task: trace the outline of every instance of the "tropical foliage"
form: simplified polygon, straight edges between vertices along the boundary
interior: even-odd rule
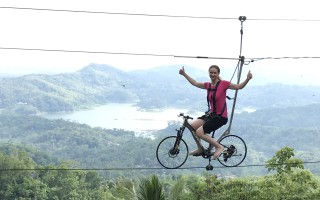
[[[70,164],[66,163],[56,166],[42,166],[37,164],[23,151],[16,149],[11,149],[11,154],[0,153],[0,168],[1,172],[0,181],[0,199],[7,199],[100,199],[151,200],[161,199],[176,200],[231,199],[276,199],[318,199],[320,195],[320,179],[307,170],[303,169],[303,164],[292,163],[293,160],[298,161],[300,160],[293,157],[293,148],[285,147],[275,154],[274,157],[268,161],[267,167],[282,165],[284,170],[276,170],[280,168],[271,168],[276,172],[265,176],[256,177],[234,178],[220,178],[207,172],[202,175],[182,175],[178,177],[173,177],[167,176],[160,179],[155,175],[146,176],[143,178],[122,178],[106,179],[101,177],[97,172],[90,170],[72,170]],[[272,163],[276,160],[281,160],[285,163]]]
[[[206,110],[205,92],[192,89],[182,77],[177,78],[178,66],[173,66],[129,72],[124,72],[109,66],[92,64],[77,72],[53,75],[29,75],[13,78],[0,78],[0,199],[109,199],[113,200],[128,199],[167,199],[171,200],[241,199],[319,199],[320,170],[317,165],[319,161],[320,128],[318,114],[320,110],[320,91],[318,87],[294,86],[274,84],[248,87],[239,94],[236,112],[231,133],[241,136],[248,146],[248,156],[240,168],[225,168],[214,162],[214,171],[203,171],[208,163],[207,159],[189,157],[182,169],[169,171],[160,167],[155,156],[155,151],[158,144],[165,136],[173,135],[180,124],[176,122],[169,122],[166,129],[148,133],[156,139],[136,137],[134,132],[116,129],[93,128],[87,125],[61,120],[50,120],[40,117],[43,112],[50,113],[75,110],[111,102],[133,102],[142,109],[178,107],[199,111]],[[198,80],[207,80],[202,71],[189,68]],[[184,139],[192,150],[193,140],[189,133],[185,132]],[[251,113],[242,111],[248,107],[257,111]],[[215,134],[216,138],[223,132],[224,127]]]

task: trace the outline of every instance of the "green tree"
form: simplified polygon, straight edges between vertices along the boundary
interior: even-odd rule
[[[150,179],[142,179],[140,182],[139,187],[137,193],[137,199],[140,200],[164,200],[165,198],[162,185],[156,175],[152,175]]]
[[[314,197],[320,192],[316,189],[319,187],[319,181],[316,180],[310,171],[304,169],[303,161],[294,157],[294,149],[289,147],[285,147],[281,149],[269,160],[267,162],[266,168],[270,171],[276,171],[275,176],[268,176],[263,178],[258,186],[261,188],[261,192],[265,194],[266,199],[319,199]]]
[[[41,179],[49,188],[47,191],[49,199],[106,199],[106,195],[112,196],[108,190],[103,185],[101,177],[97,176],[96,172],[79,170],[72,170],[70,164],[66,163],[55,167],[53,166],[48,166],[42,170],[39,176]]]
[[[193,199],[193,198],[190,191],[186,186],[186,178],[184,177],[180,177],[180,178],[176,180],[174,184],[172,186],[168,195],[168,199],[171,200],[184,200]]]
[[[121,177],[109,183],[111,185],[110,190],[114,197],[118,199],[136,199],[135,188],[136,186],[134,181],[129,179],[126,179],[122,177]]]
[[[270,173],[270,171],[275,171],[279,174],[286,173],[290,173],[295,168],[299,168],[304,169],[303,161],[302,160],[297,158],[293,158],[294,154],[294,149],[289,147],[284,147],[275,154],[271,159],[266,162],[266,167]]]
[[[211,180],[217,178],[214,176],[212,176],[208,174],[204,176],[206,177],[195,175],[188,176],[186,180],[186,184],[188,189],[188,198],[190,199],[201,200],[206,198],[212,194],[212,190],[216,187],[215,184],[216,183],[211,182]]]
[[[28,157],[26,153],[14,148],[11,155],[7,155],[1,152],[0,153],[0,195],[1,199],[31,199],[42,200],[47,198],[46,194],[47,186],[37,179],[37,172],[33,169],[37,167],[36,163],[34,163],[30,157]]]

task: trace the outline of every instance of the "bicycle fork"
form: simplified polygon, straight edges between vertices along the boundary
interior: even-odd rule
[[[170,151],[171,156],[172,155],[176,155],[179,154],[180,147],[179,149],[180,142],[182,138],[182,135],[183,131],[181,127],[178,131],[177,129],[177,135],[176,140],[173,147]]]

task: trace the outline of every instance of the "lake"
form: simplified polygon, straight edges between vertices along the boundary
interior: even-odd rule
[[[89,110],[85,110],[77,111],[71,113],[55,114],[47,114],[42,117],[50,119],[62,119],[83,124],[86,124],[92,127],[100,127],[108,129],[122,129],[139,133],[148,132],[162,129],[167,127],[169,121],[173,120],[178,121],[182,121],[182,119],[176,116],[181,112],[186,113],[187,110],[173,109],[167,109],[156,111],[144,111],[140,110],[132,104],[124,103],[112,103],[101,106],[99,106]]]

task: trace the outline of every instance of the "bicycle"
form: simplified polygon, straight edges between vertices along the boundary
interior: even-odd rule
[[[187,160],[189,153],[189,149],[187,143],[182,139],[186,127],[191,133],[197,144],[201,145],[202,152],[201,156],[206,159],[209,159],[209,163],[206,167],[207,170],[213,170],[213,167],[210,163],[212,157],[214,153],[212,145],[209,145],[206,149],[200,142],[200,140],[196,134],[196,130],[192,127],[188,120],[193,118],[187,115],[181,113],[177,116],[184,119],[182,124],[179,129],[176,129],[178,135],[174,136],[169,136],[165,138],[158,144],[156,152],[156,156],[159,163],[164,167],[168,169],[175,169],[181,167]],[[243,139],[236,135],[229,135],[231,123],[228,129],[221,135],[217,141],[224,147],[224,149],[220,156],[217,159],[221,164],[227,167],[234,167],[240,165],[244,160],[247,154],[247,147]],[[216,131],[212,131],[212,138],[215,132]]]

